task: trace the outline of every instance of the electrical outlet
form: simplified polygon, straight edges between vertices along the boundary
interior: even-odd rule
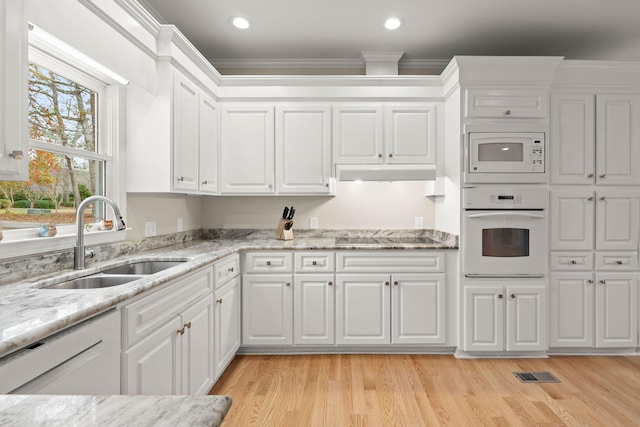
[[[415,216],[414,224],[414,228],[417,229],[423,229],[424,227],[424,217],[420,216],[416,217]]]
[[[182,232],[184,227],[183,222],[183,218],[178,218],[177,229],[178,232]]]
[[[309,220],[309,228],[312,229],[317,229],[318,227],[318,218],[316,217],[310,217]]]
[[[149,222],[145,222],[145,237],[151,237],[156,236],[156,222],[154,221],[147,221]]]

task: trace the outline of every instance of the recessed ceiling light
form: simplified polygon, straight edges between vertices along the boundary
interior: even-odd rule
[[[403,21],[401,18],[395,17],[390,17],[385,21],[384,25],[386,29],[393,30],[397,29],[403,25]]]
[[[233,26],[234,26],[239,29],[247,29],[251,27],[252,25],[251,21],[243,17],[232,17],[230,20]]]

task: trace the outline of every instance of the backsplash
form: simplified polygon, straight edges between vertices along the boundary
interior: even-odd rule
[[[98,261],[107,261],[123,256],[188,242],[195,240],[220,240],[276,239],[275,230],[271,229],[208,229],[180,232],[136,240],[130,240],[107,245],[89,247],[95,254],[94,258],[86,260],[87,267]],[[0,262],[0,286],[14,283],[38,276],[57,274],[62,271],[73,267],[73,249],[68,251],[47,253]],[[348,230],[320,230],[302,229],[294,231],[294,236],[300,238],[326,238],[330,239],[362,237],[371,238],[430,238],[454,247],[458,247],[458,236],[437,230],[422,229],[392,230],[366,229]]]

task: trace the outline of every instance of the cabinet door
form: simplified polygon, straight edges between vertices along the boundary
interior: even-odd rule
[[[445,330],[445,274],[423,274],[419,275],[403,274],[394,274],[392,278],[392,344],[444,344],[446,339]]]
[[[28,179],[28,99],[27,83],[28,47],[28,41],[27,2],[20,0],[3,0],[0,5],[0,43],[2,47],[0,51],[0,180],[24,181]],[[22,152],[22,159],[11,156],[14,151]]]
[[[556,347],[560,348],[567,347],[594,347],[594,287],[593,274],[589,272],[552,273],[550,286],[551,292],[550,303],[551,307],[550,320],[550,347]]]
[[[465,117],[470,118],[547,118],[547,99],[548,95],[546,89],[533,89],[505,88],[501,87],[499,88],[479,88],[467,89],[466,94],[466,104]]]
[[[242,345],[291,345],[293,332],[292,323],[292,275],[253,275],[245,274],[242,279]]]
[[[640,132],[640,95],[598,95],[596,103],[597,114],[596,133],[596,178],[598,184],[625,185],[636,185],[640,184]]]
[[[640,192],[630,192],[610,190],[600,190],[596,192],[596,204],[597,208],[596,213],[596,249],[601,250],[638,250],[638,237],[640,230],[640,198],[639,200]]]
[[[214,344],[215,378],[219,377],[234,357],[240,345],[240,277],[235,277],[215,293],[215,339]]]
[[[569,190],[552,190],[550,208],[550,245],[552,250],[592,250],[594,246],[594,192],[589,189],[576,188]]]
[[[213,349],[214,331],[214,308],[212,294],[207,294],[183,312],[181,331],[183,327],[185,333],[181,334],[182,360],[182,385],[181,394],[195,395],[208,393],[214,382],[214,353]]]
[[[270,194],[274,192],[273,186],[274,176],[274,111],[272,106],[226,106],[221,111],[221,131],[220,194]]]
[[[218,170],[218,119],[218,105],[214,100],[202,94],[200,98],[199,119],[199,149],[200,153],[199,160],[199,189],[201,193],[217,194],[218,180],[217,176]]]
[[[331,123],[330,106],[278,106],[276,110],[275,147],[276,151],[276,191],[281,194],[328,194],[330,190],[329,182],[331,175]]]
[[[123,375],[123,394],[134,395],[168,395],[179,394],[181,382],[181,368],[180,336],[179,330],[183,327],[180,316],[176,316],[161,326],[153,333],[123,353],[123,367],[125,371]]]
[[[638,342],[638,273],[596,273],[596,303],[595,307],[596,319],[596,346],[600,348],[613,348],[617,347],[624,348],[636,347]]]
[[[336,276],[337,293],[336,308],[336,344],[366,345],[390,344],[390,276],[383,274],[366,274],[350,275],[345,274]]]
[[[173,108],[173,190],[197,191],[199,186],[198,181],[199,146],[198,142],[199,104],[198,87],[193,83],[176,73],[174,77]]]
[[[506,288],[507,308],[507,318],[505,323],[507,340],[505,350],[510,351],[545,351],[547,346],[546,337],[546,291],[544,286],[528,285],[524,284],[519,286],[509,286]]]
[[[333,107],[333,128],[334,160],[336,164],[383,164],[383,123],[382,118],[383,110],[381,105],[338,105]]]
[[[500,286],[467,286],[464,289],[463,328],[462,351],[504,351],[504,289]]]
[[[385,155],[387,163],[404,164],[433,164],[436,160],[436,106],[387,105],[385,109],[386,133]]]
[[[551,183],[558,184],[590,184],[594,182],[595,160],[594,154],[595,148],[595,96],[591,94],[555,94],[551,96],[550,151],[550,175]]]
[[[294,344],[309,345],[317,344],[330,345],[335,344],[335,290],[333,274],[306,274],[302,275],[296,275],[294,283]]]

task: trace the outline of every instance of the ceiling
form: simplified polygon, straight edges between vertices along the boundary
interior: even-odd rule
[[[400,66],[417,68],[446,63],[455,55],[560,56],[571,59],[640,60],[640,0],[345,0],[137,0],[161,23],[175,25],[215,67],[340,67],[361,63],[361,51],[404,51]],[[238,15],[251,19],[253,26],[247,30],[239,30],[230,25],[230,18]],[[400,16],[405,24],[394,32],[384,29],[383,22],[389,16]]]

